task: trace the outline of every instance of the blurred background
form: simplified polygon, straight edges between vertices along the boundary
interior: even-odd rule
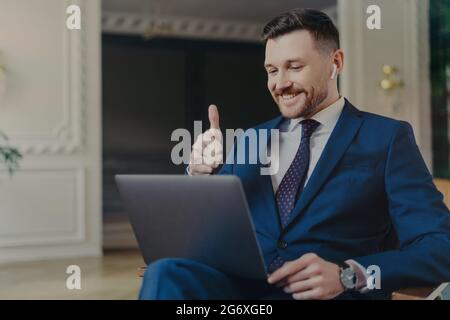
[[[280,12],[297,7],[322,9],[335,21],[341,34],[341,46],[345,54],[345,68],[339,79],[341,93],[360,109],[408,121],[412,124],[419,147],[442,192],[447,195],[447,181],[450,177],[449,123],[450,93],[450,2],[434,0],[230,0],[0,0],[0,129],[10,140],[0,135],[0,147],[15,147],[22,155],[19,169],[12,175],[0,161],[0,298],[36,299],[59,298],[135,299],[140,282],[135,272],[143,263],[114,182],[114,175],[120,173],[159,174],[181,174],[185,168],[171,164],[170,153],[175,143],[169,139],[173,130],[183,127],[193,132],[193,120],[202,120],[207,124],[207,106],[212,103],[219,106],[221,128],[247,128],[274,117],[279,113],[266,88],[266,74],[263,67],[264,47],[260,40],[261,29],[269,19]],[[66,267],[71,264],[80,265],[82,272],[83,290],[66,290]],[[81,30],[68,30],[66,7],[76,3],[81,9]],[[381,8],[381,30],[371,30],[367,27],[368,7],[375,4]]]

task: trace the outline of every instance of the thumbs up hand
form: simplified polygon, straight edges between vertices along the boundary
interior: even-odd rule
[[[208,114],[210,125],[210,129],[199,135],[192,147],[192,149],[189,166],[190,175],[200,175],[211,174],[219,165],[223,163],[223,137],[219,127],[219,115],[217,107],[214,105],[209,105]]]
[[[219,124],[219,115],[218,110],[216,105],[210,105],[208,111],[208,115],[211,129],[220,129]]]

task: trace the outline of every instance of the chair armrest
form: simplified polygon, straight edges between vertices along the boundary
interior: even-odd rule
[[[392,293],[392,300],[424,300],[438,287],[434,286],[433,287],[429,287],[409,288],[401,289]]]

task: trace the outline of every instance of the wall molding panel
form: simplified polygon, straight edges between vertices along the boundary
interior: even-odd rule
[[[11,145],[19,148],[24,156],[19,163],[20,168],[11,176],[0,163],[0,263],[46,259],[97,256],[102,256],[101,149],[101,0],[24,0],[20,1],[0,0],[0,57],[6,71],[6,92],[0,103],[0,129],[9,136]],[[69,15],[66,11],[70,5],[79,5],[81,10],[81,30],[69,30],[65,24]]]
[[[65,26],[67,16],[66,9],[71,4],[79,5],[83,14],[86,0],[71,0],[57,1],[53,0],[52,4],[57,3],[59,18],[57,23],[59,35],[54,41],[53,46],[60,46],[61,60],[49,65],[49,76],[52,75],[55,82],[61,81],[60,87],[61,95],[55,95],[46,99],[48,104],[44,105],[44,99],[37,102],[39,108],[45,108],[45,112],[51,113],[50,109],[57,109],[58,116],[53,118],[47,125],[33,128],[33,125],[26,125],[18,120],[13,127],[0,120],[0,125],[8,134],[13,144],[24,154],[70,154],[81,150],[83,146],[85,127],[85,116],[86,101],[85,97],[86,87],[86,27],[79,30],[68,30]],[[22,60],[10,57],[11,61],[8,71],[12,88],[5,102],[4,112],[8,111],[17,114],[22,107],[31,117],[40,115],[38,110],[30,110],[30,100],[24,101],[21,97],[22,90],[26,90],[24,82],[28,77],[29,70],[21,69],[17,67]],[[25,85],[34,86],[36,82],[45,80],[47,76],[43,70],[39,69],[43,79],[34,78]],[[54,74],[59,65],[60,76]],[[16,40],[17,48],[21,45],[20,41]],[[38,50],[48,50],[48,48],[39,48]],[[11,51],[10,56],[14,55],[15,51]],[[3,110],[0,106],[0,116]],[[33,123],[31,118],[28,123]],[[42,30],[47,26],[41,26]],[[29,66],[34,68],[39,66]]]
[[[0,212],[2,212],[2,223],[0,227],[0,247],[33,246],[58,243],[63,244],[79,243],[86,240],[85,168],[80,165],[75,166],[53,166],[49,167],[29,166],[23,168],[15,174],[13,180],[6,171],[0,171]],[[19,193],[21,201],[16,200]]]

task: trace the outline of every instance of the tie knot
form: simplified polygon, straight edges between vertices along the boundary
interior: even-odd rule
[[[302,127],[302,138],[310,138],[312,134],[315,130],[320,124],[319,122],[312,119],[308,119],[301,121]]]

